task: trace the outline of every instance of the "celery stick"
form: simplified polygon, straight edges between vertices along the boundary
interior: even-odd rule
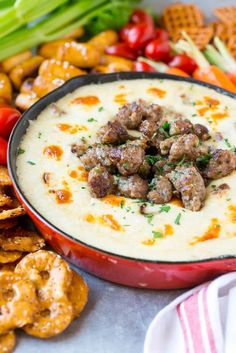
[[[223,58],[215,48],[211,45],[207,45],[205,51],[204,49],[204,54],[208,61],[212,64],[217,66],[224,71],[227,72],[227,65]]]
[[[27,23],[47,14],[67,1],[68,0],[37,0],[31,1],[33,0],[17,0],[13,7],[9,8],[1,17],[0,26],[0,38],[5,36],[10,33]],[[27,16],[27,13],[31,13],[31,16]]]
[[[206,59],[199,49],[197,47],[192,40],[185,31],[182,31],[182,34],[185,39],[189,45],[189,53],[192,58],[196,61],[197,65],[201,68],[207,68],[209,65],[208,61]]]
[[[228,66],[227,72],[236,72],[236,62],[234,58],[233,57],[230,52],[225,45],[218,37],[214,37],[214,44],[218,50],[225,62]]]
[[[89,1],[86,0],[77,5],[77,12],[64,9],[64,12],[59,11],[53,15],[47,18],[31,28],[24,28],[7,36],[0,40],[0,61],[19,52],[35,46],[43,42],[50,41],[50,40],[59,38],[62,34],[68,34],[71,30],[80,26],[88,21],[91,17],[96,15],[109,1],[101,0],[93,1],[93,4]],[[75,13],[79,19],[74,23],[70,22],[75,18]],[[89,16],[84,19],[85,15]],[[79,13],[78,8],[81,8]],[[76,9],[72,6],[74,11]],[[89,15],[90,10],[92,13]],[[50,33],[52,34],[50,37]]]
[[[163,73],[168,69],[168,65],[164,64],[166,63],[160,62],[156,62],[152,60],[148,59],[144,57],[138,57],[138,61],[144,62],[148,64],[153,67],[156,71]]]

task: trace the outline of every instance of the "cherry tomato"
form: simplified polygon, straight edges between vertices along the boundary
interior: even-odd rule
[[[169,40],[169,36],[168,32],[164,29],[160,28],[156,28],[155,31],[156,35],[156,39],[160,40],[161,41],[167,41]]]
[[[14,108],[7,106],[1,106],[0,109],[0,136],[6,138],[7,140],[14,126],[19,119],[21,115],[21,113],[17,110]]]
[[[156,72],[156,71],[152,66],[145,62],[141,61],[138,61],[134,63],[134,71],[137,72]]]
[[[153,18],[145,11],[141,9],[136,9],[131,16],[130,21],[131,23],[135,23],[136,24],[144,22],[153,23]]]
[[[170,45],[168,41],[161,41],[157,39],[155,39],[152,41],[146,46],[145,51],[145,56],[150,59],[157,61],[165,61],[169,59],[171,49]]]
[[[107,47],[105,51],[106,53],[111,55],[115,55],[129,59],[134,60],[139,56],[138,52],[130,48],[127,43],[123,42],[122,43],[118,43],[114,45],[110,46]]]
[[[0,137],[0,164],[6,165],[7,163],[7,142],[4,138]]]
[[[185,54],[177,54],[179,55],[174,56],[170,62],[169,61],[169,66],[171,67],[180,69],[185,72],[191,75],[195,70],[197,67],[197,65],[195,61],[190,57]]]
[[[136,25],[130,24],[129,24],[122,28],[120,33],[122,40],[126,42],[130,48],[137,50],[140,49],[144,48],[149,41],[154,38],[155,34],[154,26],[151,24],[143,22]]]

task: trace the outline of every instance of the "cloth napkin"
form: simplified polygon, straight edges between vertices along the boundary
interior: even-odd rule
[[[144,345],[144,353],[236,353],[236,272],[231,272],[184,293],[159,312],[150,325],[147,332]]]

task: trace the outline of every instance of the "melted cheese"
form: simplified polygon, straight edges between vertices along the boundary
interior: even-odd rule
[[[78,89],[55,103],[64,114],[57,114],[53,106],[49,106],[38,116],[37,120],[31,122],[20,146],[25,152],[17,156],[17,171],[21,187],[25,195],[38,212],[64,232],[88,244],[113,253],[141,259],[177,261],[196,260],[218,256],[236,254],[236,173],[212,182],[207,188],[207,196],[205,205],[198,213],[184,209],[181,202],[174,200],[167,207],[149,205],[145,210],[146,216],[140,213],[140,205],[137,201],[110,195],[102,199],[93,199],[87,188],[87,174],[80,161],[71,151],[71,145],[83,136],[93,143],[96,139],[96,130],[114,116],[121,104],[125,101],[129,102],[142,98],[151,103],[157,103],[176,110],[195,123],[201,123],[208,127],[213,137],[209,143],[224,149],[236,145],[235,123],[236,119],[236,101],[228,97],[201,86],[168,80],[144,79],[86,86]],[[226,183],[231,187],[222,193],[215,193],[216,186]],[[222,134],[223,139],[213,138]]]

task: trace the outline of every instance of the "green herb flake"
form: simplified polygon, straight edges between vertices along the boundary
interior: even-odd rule
[[[39,139],[41,138],[42,134],[42,132],[39,132],[37,136]]]
[[[159,130],[159,132],[167,138],[169,138],[170,137],[168,132],[162,127],[160,127]]]
[[[152,234],[155,239],[158,238],[163,238],[163,233],[159,231],[152,231]]]
[[[27,161],[27,163],[31,165],[34,165],[37,164],[31,161]]]
[[[180,220],[182,215],[180,214],[182,213],[179,213],[176,218],[175,220],[175,224],[180,225]]]
[[[233,146],[231,144],[228,139],[229,138],[225,138],[224,141],[227,147],[230,148]]]
[[[126,162],[123,164],[123,167],[126,171],[129,167],[129,164],[130,163]]]
[[[148,163],[148,164],[153,165],[158,161],[160,160],[160,157],[158,156],[150,155],[146,155],[145,158]]]
[[[200,168],[202,168],[206,166],[212,157],[210,154],[206,154],[208,155],[204,155],[197,157],[196,162],[197,166]]]
[[[17,150],[17,155],[21,155],[21,154],[25,153],[25,150],[19,147]]]
[[[164,204],[165,205],[161,205],[159,211],[161,214],[163,212],[168,213],[170,211],[171,207],[170,205]]]
[[[92,118],[87,119],[88,122],[97,122],[97,120],[91,117]]]
[[[98,112],[102,112],[104,110],[104,106],[103,108],[102,106],[98,108]]]
[[[195,114],[192,114],[192,117],[197,117],[199,115]]]
[[[167,121],[165,121],[162,126],[162,127],[165,131],[169,131],[170,127],[170,123]]]
[[[151,224],[152,220],[153,220],[154,214],[150,213],[146,213],[148,214],[144,214],[145,218],[147,218],[148,223]]]
[[[86,187],[82,186],[81,189],[86,189]]]
[[[121,209],[123,209],[125,204],[124,200],[122,200],[120,204]]]

